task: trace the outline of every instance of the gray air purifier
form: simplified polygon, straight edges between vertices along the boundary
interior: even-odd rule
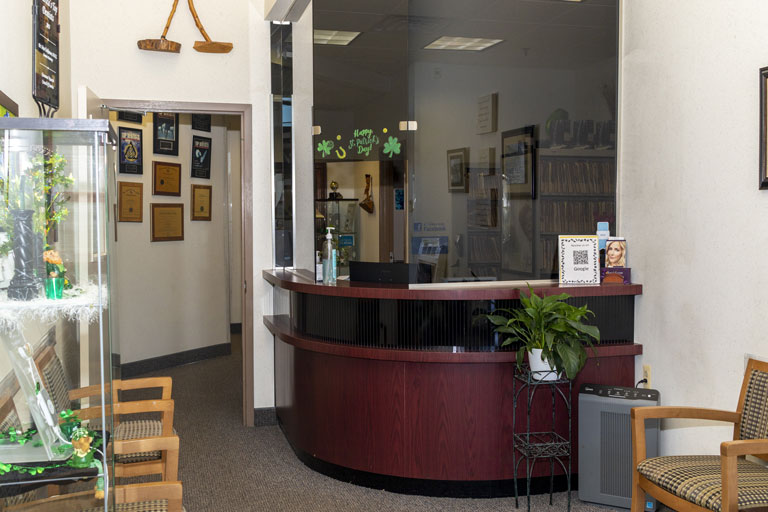
[[[659,405],[659,391],[655,390],[592,384],[582,384],[579,395],[578,432],[578,491],[580,500],[629,509],[631,505],[632,481],[632,454],[630,420],[630,409],[636,407]],[[659,420],[647,420],[646,425],[647,457],[658,456]],[[645,511],[656,511],[656,501],[648,495],[645,500]]]

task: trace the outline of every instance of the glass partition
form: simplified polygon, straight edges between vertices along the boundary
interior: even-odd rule
[[[480,0],[474,2],[415,0],[350,4],[344,0],[314,0],[314,93],[315,123],[322,131],[314,137],[316,199],[355,199],[361,208],[357,252],[361,260],[429,263],[434,281],[497,279],[508,280],[558,277],[555,262],[557,234],[595,234],[597,222],[606,221],[615,235],[616,169],[615,145],[618,1]],[[373,200],[373,212],[363,206],[365,199]],[[372,183],[366,195],[366,174]]]

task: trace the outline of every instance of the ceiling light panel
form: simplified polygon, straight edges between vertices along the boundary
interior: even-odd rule
[[[463,37],[443,36],[424,47],[425,49],[444,50],[475,51],[482,51],[503,41],[498,39],[471,38]]]
[[[314,29],[314,44],[327,45],[338,45],[345,46],[350,44],[356,37],[360,35],[360,32],[339,31],[329,30],[324,30]]]

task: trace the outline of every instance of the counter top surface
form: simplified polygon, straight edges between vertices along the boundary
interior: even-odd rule
[[[265,269],[262,273],[264,279],[273,285],[291,291],[320,295],[360,298],[397,299],[406,300],[468,300],[519,299],[520,289],[526,290],[526,281],[463,283],[448,283],[436,285],[418,285],[354,282],[339,280],[336,285],[325,285],[315,282],[313,272],[302,269],[293,270],[287,269]],[[537,294],[550,295],[565,293],[575,297],[638,295],[642,294],[642,284],[618,285],[563,285],[547,282],[532,285]]]

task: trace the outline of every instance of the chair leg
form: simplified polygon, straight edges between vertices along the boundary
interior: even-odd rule
[[[639,476],[636,470],[633,474],[633,484],[632,491],[631,508],[631,512],[644,512],[645,508],[645,491],[640,487],[639,482]]]

